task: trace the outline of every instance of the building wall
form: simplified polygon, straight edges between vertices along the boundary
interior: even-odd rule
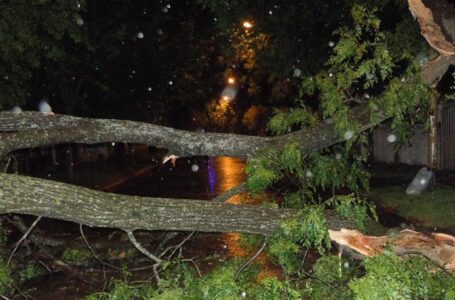
[[[374,160],[378,162],[393,163],[404,163],[410,165],[427,165],[428,159],[428,135],[421,129],[417,129],[414,136],[411,139],[409,145],[403,145],[398,149],[397,143],[388,143],[387,138],[390,134],[388,127],[384,125],[380,125],[373,132],[373,152]]]

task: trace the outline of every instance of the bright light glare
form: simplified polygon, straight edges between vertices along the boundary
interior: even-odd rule
[[[229,101],[230,99],[230,97],[228,96],[223,96],[222,99],[226,101]]]
[[[243,23],[243,27],[247,29],[249,29],[253,27],[253,24],[249,21],[244,21]]]
[[[229,84],[234,84],[235,82],[235,78],[233,77],[229,77],[227,81],[228,81]]]

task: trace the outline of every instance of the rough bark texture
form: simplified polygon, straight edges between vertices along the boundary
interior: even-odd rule
[[[349,230],[343,229],[340,231],[329,230],[329,236],[335,242],[341,245],[348,247],[365,256],[371,257],[383,252],[385,247],[391,247],[392,251],[397,255],[420,254],[437,263],[442,267],[449,271],[455,271],[455,237],[446,234],[438,233],[427,234],[410,230],[402,230],[397,235],[391,236],[381,236],[377,237],[364,235],[356,230]]]
[[[339,136],[333,131],[333,126],[321,122],[314,127],[304,129],[286,135],[274,137],[263,137],[233,134],[193,132],[175,129],[157,125],[131,121],[107,119],[92,119],[61,115],[48,116],[35,112],[14,113],[8,112],[0,112],[0,131],[6,132],[0,141],[0,157],[14,150],[63,143],[84,143],[88,144],[108,142],[122,142],[144,144],[168,149],[170,153],[180,156],[192,156],[196,155],[236,157],[246,159],[252,157],[258,150],[266,148],[282,148],[287,142],[292,141],[297,143],[303,155],[322,149],[339,141]],[[375,122],[371,122],[367,105],[363,105],[352,110],[352,120],[358,122],[363,130],[376,125],[385,119],[380,116],[376,118]]]
[[[118,228],[126,230],[134,230],[138,229],[213,232],[239,232],[268,235],[274,231],[282,220],[296,215],[297,210],[272,208],[265,208],[253,205],[233,205],[200,200],[155,198],[130,196],[100,192],[85,188],[67,184],[24,176],[8,174],[0,174],[1,189],[0,194],[0,214],[7,213],[13,213],[28,214],[66,220],[84,224],[89,226]],[[353,223],[341,220],[327,211],[328,226],[333,229],[339,229],[343,227],[353,228]]]

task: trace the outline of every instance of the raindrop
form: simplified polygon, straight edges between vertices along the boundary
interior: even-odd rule
[[[244,290],[241,294],[242,299],[243,298],[246,298],[247,295],[245,291]]]
[[[168,83],[169,85],[173,85],[173,81],[169,81]]]
[[[343,264],[344,268],[349,268],[349,264],[350,263],[346,262]]]
[[[301,73],[301,70],[299,68],[295,68],[297,69],[294,69],[293,76],[296,77],[300,77]]]
[[[114,146],[115,146],[115,142],[112,142],[111,145]]]
[[[308,177],[312,177],[313,175],[313,174],[309,169],[306,173],[307,178]]]
[[[5,76],[4,78],[5,80],[9,80],[9,76]]]
[[[143,32],[138,32],[137,34],[137,38],[142,39],[144,38],[144,36]]]
[[[197,172],[199,170],[199,166],[197,164],[193,164],[191,167],[191,171],[193,172]]]
[[[369,99],[370,97],[371,96],[367,93],[365,93],[364,96],[365,99]]]
[[[272,15],[273,13],[273,11],[271,10],[269,10],[269,15]]]
[[[394,143],[397,139],[396,135],[392,134],[391,134],[387,136],[387,141],[390,143]]]
[[[328,45],[330,46],[328,47],[333,47],[334,46],[334,42],[332,41],[330,41]]]
[[[157,33],[158,35],[162,35],[163,34],[163,30],[159,29],[158,28]]]
[[[344,134],[344,138],[345,140],[349,140],[354,136],[354,132],[351,130],[347,130]]]
[[[340,153],[337,153],[335,156],[336,159],[339,160],[343,157],[342,156]]]
[[[425,179],[421,179],[420,182],[421,185],[425,185],[426,184],[426,180]]]
[[[79,17],[79,18],[76,19],[76,23],[80,26],[84,25],[84,23],[83,19]]]
[[[152,91],[152,87],[149,86],[147,89],[148,91]]]
[[[333,75],[330,71],[329,76],[329,77],[333,77]]]

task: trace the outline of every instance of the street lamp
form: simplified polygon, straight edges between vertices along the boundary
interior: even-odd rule
[[[245,29],[249,29],[253,27],[253,26],[252,22],[251,22],[247,20],[243,22],[243,26]]]
[[[229,85],[235,84],[235,78],[231,76],[232,77],[228,77],[227,81]]]

